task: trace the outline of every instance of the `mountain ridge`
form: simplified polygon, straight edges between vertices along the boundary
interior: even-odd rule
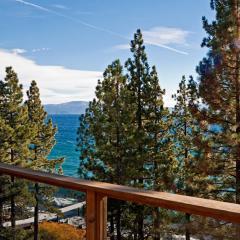
[[[46,104],[44,105],[45,111],[49,114],[77,114],[79,115],[84,113],[86,108],[88,107],[88,101],[69,101],[71,102],[67,102],[56,104]]]

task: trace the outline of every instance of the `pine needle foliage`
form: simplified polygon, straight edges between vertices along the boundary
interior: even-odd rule
[[[80,126],[78,133],[77,145],[80,153],[80,162],[79,173],[81,177],[150,189],[174,191],[175,177],[175,172],[177,168],[177,161],[174,157],[173,144],[171,140],[170,126],[171,120],[168,109],[163,105],[163,96],[166,92],[160,88],[156,68],[149,66],[141,31],[137,30],[131,43],[131,50],[133,57],[127,60],[125,66],[125,75],[118,59],[107,67],[103,75],[103,80],[98,82],[96,89],[96,98],[91,101],[84,115],[80,117]],[[128,239],[143,239],[151,230],[145,226],[144,221],[145,217],[153,214],[151,209],[130,204],[125,212],[121,212],[121,204],[117,203],[116,206],[112,205],[110,219],[111,224],[110,232],[114,240],[114,222],[116,222],[117,239],[121,239],[121,230],[125,232],[129,232]]]
[[[27,163],[27,158],[29,154],[29,149],[28,147],[31,134],[31,130],[28,124],[28,114],[27,107],[23,103],[23,99],[22,86],[19,82],[17,75],[11,67],[6,67],[6,76],[4,80],[0,81],[0,121],[2,122],[0,135],[1,137],[0,141],[1,162],[6,163],[13,165],[19,165],[24,167]],[[10,200],[11,210],[11,222],[14,234],[15,230],[15,226],[17,209],[16,208],[17,195],[21,194],[27,194],[26,187],[23,181],[17,180],[12,177],[8,185],[5,180],[3,180],[5,184],[4,187],[6,191],[1,193],[9,196]],[[24,185],[20,186],[20,181]]]
[[[55,136],[57,129],[53,124],[51,119],[47,119],[47,114],[45,111],[40,99],[40,93],[36,81],[32,81],[29,89],[27,92],[27,96],[28,98],[25,104],[28,110],[28,119],[29,125],[32,130],[31,139],[29,146],[30,149],[28,159],[28,167],[33,168],[31,169],[52,172],[57,172],[58,167],[61,171],[61,165],[64,159],[62,158],[55,159],[49,160],[48,157],[52,149],[55,144]],[[47,186],[41,184],[35,183],[34,188],[34,193],[33,193],[35,201],[34,210],[34,239],[37,240],[38,238],[38,216],[40,207],[50,210],[54,210],[52,202],[54,202],[52,198],[54,193],[54,188]]]
[[[239,43],[240,35],[240,25],[239,21],[240,11],[240,0],[227,0],[229,1],[211,0],[211,8],[216,11],[216,19],[211,23],[203,16],[203,27],[208,36],[203,39],[202,46],[209,49],[208,55],[200,62],[197,71],[199,75],[199,93],[204,106],[198,114],[200,119],[206,120],[209,125],[217,125],[220,131],[208,131],[212,138],[211,149],[208,160],[216,164],[214,174],[217,179],[218,187],[218,199],[240,203],[240,84],[240,60],[240,47]]]

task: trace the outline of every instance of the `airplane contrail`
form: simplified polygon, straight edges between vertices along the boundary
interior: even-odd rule
[[[154,43],[150,41],[147,41],[146,39],[145,43],[151,45],[160,47],[174,52],[185,55],[189,55],[187,52],[176,49],[163,44],[158,43]]]
[[[23,0],[15,0],[16,2],[32,7],[42,11],[44,11],[55,15],[72,21],[80,24],[89,28],[104,32],[109,34],[112,35],[116,36],[125,40],[132,40],[118,33],[105,28],[100,27],[89,23],[72,17],[44,7],[40,5],[36,4]],[[154,44],[150,42],[145,42],[148,44],[157,46],[161,48],[167,49],[174,52],[185,55],[188,55],[188,53],[174,48],[168,46],[163,44]]]
[[[129,40],[129,39],[122,35],[113,31],[100,27],[90,24],[86,22],[69,16],[55,11],[41,6],[24,0],[15,0],[15,1],[23,4],[40,10],[43,11],[56,15],[75,22],[90,28],[100,31],[108,33],[112,35],[114,35],[120,37],[120,38]]]
[[[14,0],[17,2],[30,6],[38,9],[43,11],[50,12],[52,11],[39,5],[34,4],[23,0]]]

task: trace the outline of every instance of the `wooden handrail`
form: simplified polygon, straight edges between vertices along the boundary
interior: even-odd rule
[[[130,201],[136,203],[153,206],[158,206],[164,208],[175,210],[191,214],[194,214],[218,219],[240,224],[240,205],[236,204],[205,199],[175,194],[145,190],[136,188],[101,182],[91,181],[80,179],[44,172],[13,166],[0,163],[0,173],[22,178],[33,181],[70,189],[88,193],[87,194],[87,205],[91,205],[87,211],[87,230],[91,229],[91,233],[87,237],[88,240],[92,239],[96,240],[101,239],[106,239],[106,233],[100,229],[106,225],[106,199],[107,197],[125,201]],[[98,231],[102,232],[100,237]],[[91,234],[94,228],[95,233]]]

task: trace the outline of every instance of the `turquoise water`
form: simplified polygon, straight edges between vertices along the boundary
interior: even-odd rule
[[[64,175],[71,176],[77,176],[77,169],[79,165],[79,154],[76,150],[76,139],[77,135],[76,134],[79,124],[79,116],[77,115],[49,115],[50,119],[51,117],[53,121],[53,123],[57,125],[58,131],[56,135],[56,144],[53,149],[50,155],[49,154],[49,159],[52,159],[58,157],[63,157],[65,158],[65,162],[63,163],[63,167]]]

